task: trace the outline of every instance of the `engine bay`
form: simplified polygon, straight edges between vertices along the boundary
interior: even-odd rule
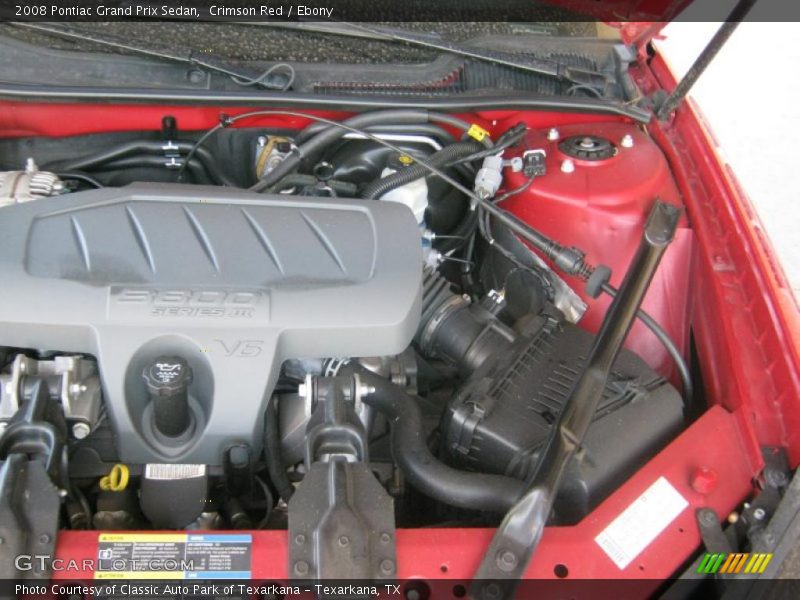
[[[139,530],[289,530],[293,577],[387,577],[396,574],[395,528],[494,527],[548,474],[559,473],[544,518],[551,525],[576,525],[681,432],[696,409],[689,360],[689,277],[693,235],[665,155],[639,124],[619,118],[560,115],[557,123],[514,111],[465,116],[412,109],[373,111],[350,116],[264,109],[223,117],[209,130],[181,129],[182,119],[165,112],[158,129],[0,138],[0,279],[0,452],[40,457],[55,494],[54,529]],[[331,550],[345,539],[352,549],[347,561]]]

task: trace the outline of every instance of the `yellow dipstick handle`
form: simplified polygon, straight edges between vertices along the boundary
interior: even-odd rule
[[[101,478],[99,484],[101,489],[107,491],[113,491],[117,492],[125,490],[129,481],[129,470],[127,466],[123,464],[116,464],[111,470],[109,474]]]

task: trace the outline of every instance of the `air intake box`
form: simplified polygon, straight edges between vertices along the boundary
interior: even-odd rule
[[[582,368],[594,338],[580,328],[552,316],[540,316],[529,330],[535,333],[518,337],[510,351],[483,365],[458,392],[445,415],[443,425],[445,450],[451,463],[470,470],[505,474],[524,480],[536,467],[539,454]],[[617,360],[579,458],[570,467],[555,504],[557,521],[563,525],[577,522],[670,440],[681,428],[683,403],[677,391],[633,353],[624,350]]]

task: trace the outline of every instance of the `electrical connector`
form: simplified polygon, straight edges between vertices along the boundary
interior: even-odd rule
[[[494,197],[502,184],[503,177],[502,174],[503,162],[502,155],[488,156],[483,161],[481,169],[478,172],[475,179],[474,190],[480,198],[485,199]]]
[[[524,175],[528,177],[536,177],[546,175],[546,166],[545,161],[546,157],[546,153],[544,149],[535,149],[531,150],[525,151],[522,158],[523,162],[523,166],[522,170]]]

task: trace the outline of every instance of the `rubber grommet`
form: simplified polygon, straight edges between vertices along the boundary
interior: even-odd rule
[[[599,297],[602,292],[602,287],[610,281],[612,271],[607,265],[598,265],[589,277],[587,281],[585,290],[588,295],[593,298]]]

